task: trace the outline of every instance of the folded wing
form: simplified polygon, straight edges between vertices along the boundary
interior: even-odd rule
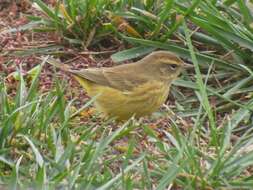
[[[121,66],[123,67],[114,67],[113,69],[109,68],[96,68],[84,69],[79,71],[73,70],[71,70],[72,73],[78,76],[86,79],[95,83],[117,89],[123,91],[128,91],[138,86],[147,82],[148,82],[148,79],[149,78],[137,71],[139,69],[135,69],[135,70],[131,67],[125,67]],[[132,72],[128,70],[133,70]]]

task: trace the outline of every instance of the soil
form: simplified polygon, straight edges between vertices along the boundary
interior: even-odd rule
[[[64,44],[58,34],[53,32],[47,33],[42,33],[34,32],[31,30],[20,30],[21,27],[29,23],[29,21],[26,15],[39,15],[41,13],[34,9],[27,0],[20,0],[18,4],[16,1],[6,1],[4,4],[1,8],[0,17],[0,76],[5,82],[8,89],[8,94],[14,97],[18,86],[19,81],[12,75],[19,70],[20,71],[29,85],[29,77],[28,72],[42,62],[37,58],[46,55],[42,53],[26,53],[35,49],[46,48],[52,46],[60,46],[59,50],[64,53],[62,56],[54,57],[64,63],[70,65],[74,69],[78,69],[90,67],[105,67],[115,65],[110,58],[110,54],[123,48],[122,44],[118,44],[118,47],[113,46],[113,48],[107,45],[109,43],[104,42],[102,51],[108,51],[109,53],[98,54],[101,49],[83,50]],[[75,80],[66,73],[54,69],[50,64],[45,64],[40,75],[40,80],[39,91],[42,93],[50,91],[55,86],[54,82],[59,81],[65,88],[65,97],[69,100],[76,98],[75,105],[77,109],[87,102],[89,99],[85,92]],[[145,118],[141,121],[145,124],[156,130],[161,138],[164,136],[163,130],[168,130],[171,120],[163,116],[155,119]],[[182,127],[185,130],[192,126],[191,120],[185,120],[176,116],[172,116]],[[86,116],[79,119],[83,122],[91,122],[91,115],[87,114],[89,110],[82,114]],[[53,0],[48,0],[48,4],[54,5],[55,1]],[[54,52],[49,52],[49,54],[54,54]],[[15,30],[17,31],[10,32],[10,30]],[[95,121],[98,123],[102,121]]]

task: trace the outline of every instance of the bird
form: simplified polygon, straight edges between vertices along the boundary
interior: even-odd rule
[[[129,119],[132,117],[138,118],[149,115],[158,110],[161,105],[165,102],[168,96],[173,79],[174,81],[179,75],[185,63],[173,52],[159,50],[161,51],[155,51],[136,62],[123,64],[110,67],[91,68],[75,70],[71,68],[67,65],[50,58],[46,61],[50,64],[60,69],[72,74],[75,78],[85,90],[90,97],[95,97],[94,103],[97,110],[107,118],[114,118],[118,121],[124,121]]]

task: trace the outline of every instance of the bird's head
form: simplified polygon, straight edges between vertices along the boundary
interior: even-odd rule
[[[184,65],[184,62],[178,57],[174,54],[170,52],[166,51],[157,51],[150,54],[143,59],[144,62],[149,65],[150,69],[151,72],[151,69],[154,73],[160,76],[160,78],[169,79],[169,78],[173,79],[177,77],[180,73]]]

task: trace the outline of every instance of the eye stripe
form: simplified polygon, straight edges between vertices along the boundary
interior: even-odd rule
[[[178,65],[180,63],[175,61],[170,60],[170,63],[173,64]]]

